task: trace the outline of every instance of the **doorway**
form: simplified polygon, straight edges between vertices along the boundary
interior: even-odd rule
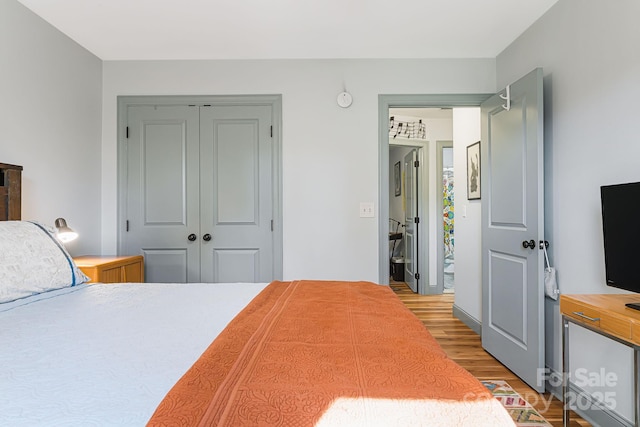
[[[420,110],[433,110],[441,113],[454,107],[477,107],[490,95],[480,94],[470,94],[468,95],[379,95],[379,185],[380,191],[379,244],[379,282],[388,285],[390,278],[389,248],[388,233],[393,230],[390,207],[391,199],[395,197],[393,193],[393,180],[394,166],[390,160],[390,148],[398,142],[389,133],[389,118],[400,109],[403,114]],[[438,159],[437,144],[452,142],[451,134],[429,136],[429,126],[427,125],[427,135],[431,145],[425,151],[424,167],[432,172],[426,174],[431,182],[424,185],[433,187],[424,197],[431,207],[420,219],[425,235],[423,245],[420,251],[420,259],[427,272],[419,276],[424,279],[418,289],[419,294],[435,294],[442,293],[444,289],[444,252],[440,262],[437,255],[441,252],[437,249],[439,239],[443,242],[442,246],[444,251],[444,239],[443,232],[437,231],[443,217],[443,210],[436,214],[437,194],[443,194],[436,187],[443,177],[436,174]],[[432,131],[437,130],[433,126]]]
[[[454,243],[453,166],[453,112],[451,108],[390,108],[389,113],[389,167],[394,173],[390,178],[389,215],[392,277],[394,281],[403,281],[413,290],[420,293],[439,294],[446,288],[448,292],[453,292],[453,247]],[[414,151],[417,162],[408,157]],[[396,274],[404,266],[404,274]]]
[[[426,241],[427,237],[427,228],[423,226],[428,216],[427,207],[429,178],[427,174],[428,154],[426,141],[413,138],[399,137],[393,138],[394,129],[390,129],[390,136],[389,155],[393,174],[391,178],[389,200],[389,238],[391,275],[394,281],[405,282],[415,293],[424,293],[423,288],[430,267],[424,260],[428,258]],[[409,123],[396,121],[394,127],[402,123]]]
[[[537,251],[527,252],[525,257],[520,242],[525,240],[520,234],[528,233],[526,239],[544,241],[542,205],[543,194],[541,182],[543,163],[515,169],[511,166],[523,158],[539,160],[542,154],[543,117],[542,110],[542,69],[538,69],[496,94],[473,95],[379,95],[379,172],[380,204],[379,237],[380,259],[379,276],[381,284],[388,282],[388,263],[384,262],[388,227],[388,180],[389,176],[387,122],[389,107],[441,107],[482,106],[481,132],[475,134],[476,141],[467,141],[464,145],[468,152],[453,157],[464,161],[457,170],[464,170],[466,178],[474,175],[467,171],[474,157],[468,149],[481,141],[482,177],[486,177],[481,193],[483,200],[467,191],[461,216],[465,220],[457,227],[456,262],[465,267],[456,276],[456,301],[453,308],[454,314],[474,330],[482,331],[483,346],[535,389],[545,387],[535,383],[535,373],[544,367],[544,317],[542,267],[543,262]],[[476,234],[467,243],[469,259],[462,260],[461,228],[463,224]],[[512,339],[503,340],[495,334],[504,324],[517,331],[520,341]],[[507,198],[515,195],[523,198],[523,194],[532,195],[527,201],[536,200],[532,205],[526,204],[526,223],[523,219],[525,204]],[[513,282],[512,288],[520,291],[520,295],[504,297],[499,290]],[[474,268],[474,276],[462,281],[460,274]],[[519,274],[513,265],[520,260],[520,271],[527,265],[526,274]],[[512,212],[521,213],[515,220],[506,216]],[[492,247],[495,242],[507,244],[509,250],[498,246]],[[506,224],[519,233],[505,233]],[[513,171],[522,173],[514,180],[509,173]],[[521,251],[516,255],[511,255],[511,248]],[[495,236],[485,236],[488,228]],[[530,155],[525,154],[525,147],[530,148]],[[533,225],[529,228],[520,226],[525,223]],[[523,144],[522,140],[531,141],[531,145]],[[475,182],[466,182],[472,189]],[[504,185],[494,189],[496,182]],[[527,340],[523,345],[520,336]],[[487,225],[499,224],[493,228]]]

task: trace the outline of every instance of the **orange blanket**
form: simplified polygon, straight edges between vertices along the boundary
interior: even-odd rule
[[[388,425],[393,419],[403,426],[419,421],[418,425],[513,425],[507,413],[478,380],[449,358],[421,323],[387,287],[364,282],[293,281],[272,283],[251,302],[227,327],[165,397],[150,420],[149,425],[227,426],[256,425],[308,426],[317,425]]]

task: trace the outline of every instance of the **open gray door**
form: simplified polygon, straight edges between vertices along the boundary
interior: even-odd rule
[[[481,181],[482,215],[482,256],[483,284],[482,343],[484,348],[534,389],[544,392],[545,384],[538,384],[538,369],[544,368],[544,305],[543,260],[539,249],[540,241],[544,241],[543,125],[542,69],[536,69],[482,104]]]
[[[404,191],[405,213],[405,282],[414,292],[418,292],[419,271],[418,234],[419,223],[418,206],[418,157],[417,150],[413,149],[404,157],[404,170],[405,176],[404,183],[405,187]]]

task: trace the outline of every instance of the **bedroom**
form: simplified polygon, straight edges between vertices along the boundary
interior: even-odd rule
[[[23,217],[49,221],[64,216],[83,236],[69,248],[74,253],[113,253],[116,247],[116,95],[208,93],[283,93],[284,278],[350,279],[378,280],[377,223],[357,218],[358,202],[378,200],[377,117],[378,94],[409,93],[491,93],[538,66],[544,68],[546,91],[546,221],[548,238],[563,293],[608,293],[604,283],[597,188],[604,184],[639,180],[637,173],[638,144],[636,128],[639,60],[636,47],[640,36],[634,19],[639,15],[637,1],[616,2],[560,0],[546,14],[495,58],[466,59],[326,60],[102,61],[66,38],[14,0],[1,1],[0,110],[3,137],[0,161],[25,166]],[[607,350],[584,364],[616,371],[629,365],[629,353],[610,343],[595,341]],[[456,304],[481,322],[479,280],[457,283]],[[557,304],[549,302],[548,366],[559,370],[559,324]],[[354,105],[346,111],[335,109],[335,96],[345,81],[354,96]],[[620,401],[616,413],[633,420],[632,403]],[[587,350],[598,337],[584,334],[576,344]],[[631,384],[619,384],[618,396],[630,395]],[[336,241],[332,236],[346,232],[349,238]],[[619,373],[619,378],[631,378],[630,369]],[[350,167],[358,157],[358,171]]]

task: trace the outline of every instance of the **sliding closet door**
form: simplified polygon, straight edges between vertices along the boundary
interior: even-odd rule
[[[268,282],[274,279],[273,262],[273,144],[271,135],[272,117],[272,106],[217,106],[200,108],[200,169],[201,176],[200,199],[200,218],[202,245],[201,250],[201,281],[206,282]]]
[[[198,197],[199,181],[199,116],[197,107],[181,106],[129,106],[126,145],[127,154],[126,199],[126,230],[123,241],[125,254],[142,254],[145,258],[145,276],[147,282],[188,282],[200,280],[199,211]]]

